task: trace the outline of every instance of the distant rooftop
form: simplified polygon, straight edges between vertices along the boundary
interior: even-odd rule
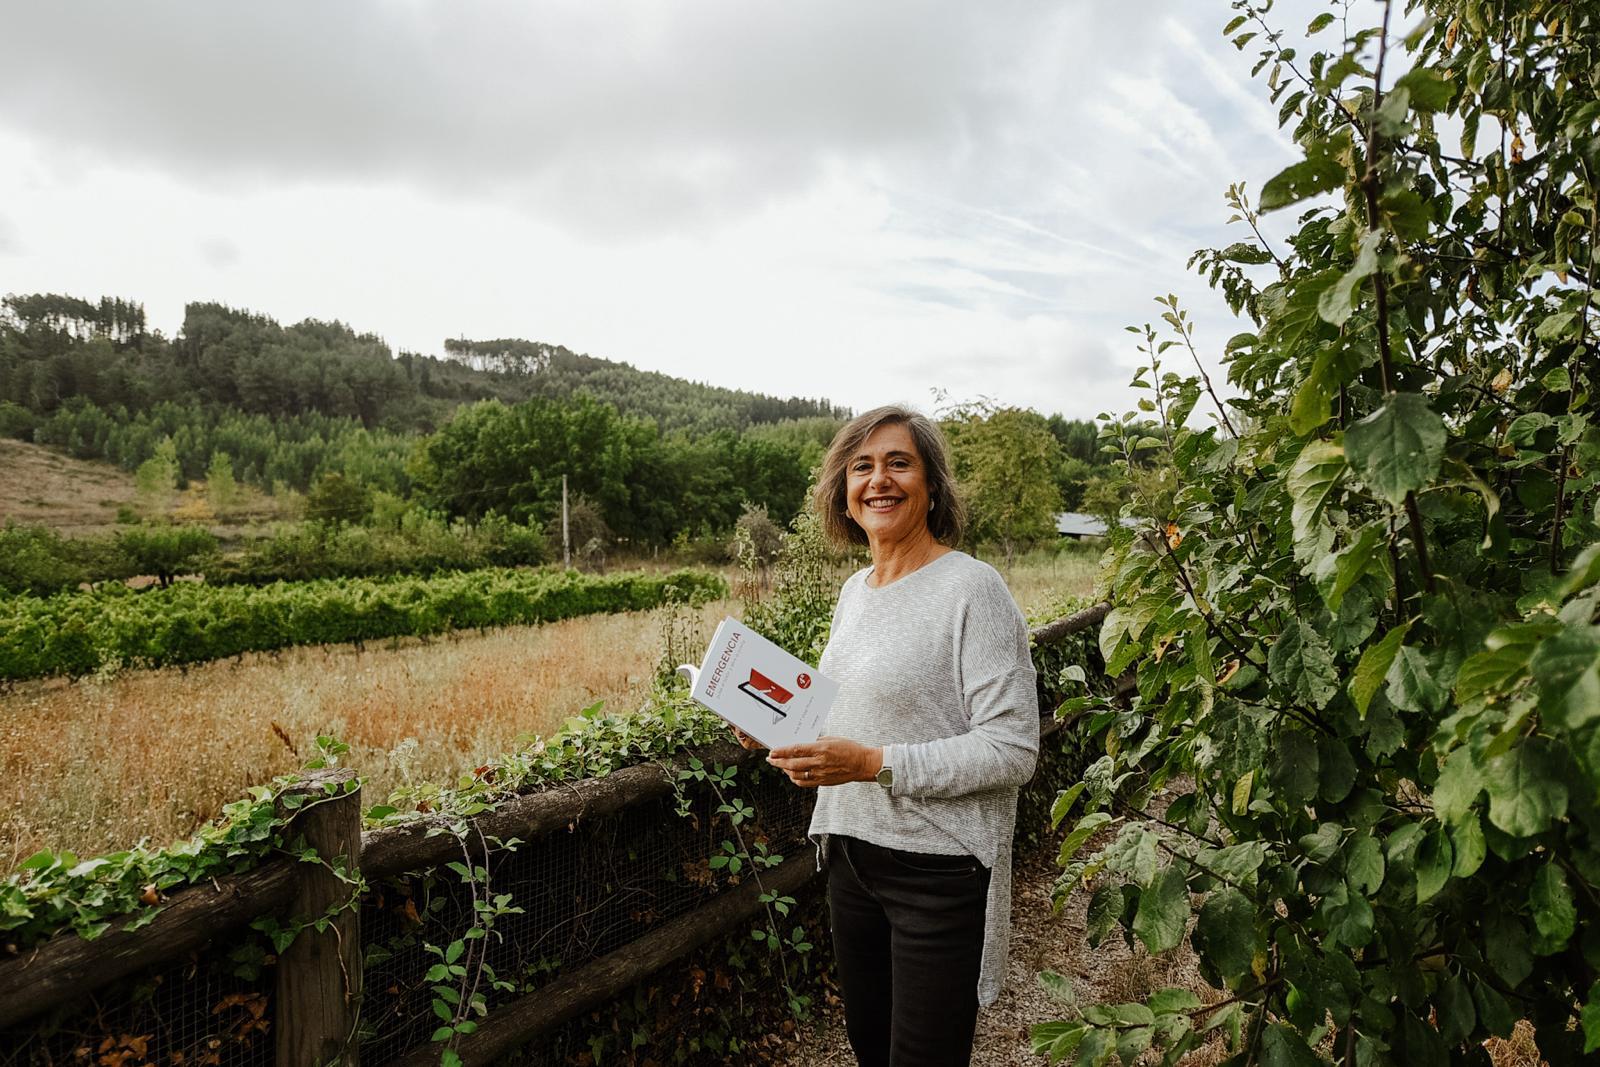
[[[1064,512],[1057,515],[1056,522],[1058,534],[1069,537],[1104,536],[1107,532],[1107,526],[1102,518],[1086,513]],[[1122,526],[1130,528],[1138,527],[1138,521],[1131,518],[1122,518],[1120,522]]]

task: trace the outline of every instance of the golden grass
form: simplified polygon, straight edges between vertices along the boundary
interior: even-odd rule
[[[374,804],[407,782],[446,781],[508,749],[520,734],[548,732],[597,699],[623,711],[638,706],[650,688],[663,637],[660,612],[603,616],[356,651],[352,646],[299,649],[191,668],[128,672],[104,681],[25,683],[0,696],[0,870],[8,870],[40,848],[67,849],[83,857],[118,850],[146,837],[158,845],[184,837],[253,785],[301,766],[319,734],[333,734],[351,746],[344,762],[366,776],[365,801]],[[1064,557],[1019,561],[1008,576],[1025,609],[1065,592],[1086,592],[1090,574],[1079,561]],[[705,640],[721,616],[740,611],[736,600],[708,604],[694,616]]]
[[[446,781],[510,746],[519,733],[550,732],[568,716],[600,699],[613,708],[634,708],[650,688],[661,630],[655,613],[630,613],[356,651],[352,646],[300,649],[189,669],[131,672],[107,681],[31,683],[0,697],[0,862],[8,870],[41,847],[65,848],[83,856],[113,851],[147,836],[159,844],[185,836],[252,785],[300,766],[320,734],[334,734],[352,747],[344,762],[366,776],[365,798],[372,804],[406,781]],[[709,627],[733,606],[725,601],[707,605],[698,615]]]

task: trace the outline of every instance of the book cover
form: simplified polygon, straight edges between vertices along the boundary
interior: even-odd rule
[[[693,698],[722,718],[770,748],[814,742],[824,731],[829,709],[838,690],[837,683],[730,616],[719,625],[700,667],[681,665],[677,671],[689,680]]]

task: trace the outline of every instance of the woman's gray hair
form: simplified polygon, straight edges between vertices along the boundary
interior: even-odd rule
[[[823,461],[813,500],[828,538],[839,545],[863,545],[869,543],[865,532],[847,512],[847,466],[871,434],[884,425],[903,424],[908,428],[924,468],[932,507],[927,517],[929,530],[937,541],[951,546],[958,544],[966,526],[966,510],[956,489],[948,442],[937,424],[926,416],[900,405],[886,405],[857,416],[837,432]]]

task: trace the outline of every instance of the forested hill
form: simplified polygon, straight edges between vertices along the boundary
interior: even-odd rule
[[[753,425],[819,417],[845,418],[850,412],[823,399],[781,398],[757,393],[693,382],[658,372],[639,370],[632,365],[574,353],[560,346],[512,338],[481,341],[454,339],[445,341],[445,350],[454,358],[484,372],[495,374],[527,388],[531,394],[558,398],[584,392],[611,403],[622,412],[653,417],[664,430],[745,429]]]
[[[700,384],[539,343],[518,340],[445,342],[450,359],[393,351],[379,335],[358,332],[341,323],[310,320],[285,327],[270,317],[213,303],[190,303],[179,336],[170,340],[148,329],[142,305],[105,297],[97,303],[56,294],[10,295],[0,302],[0,400],[46,418],[76,398],[106,411],[121,409],[132,416],[173,400],[221,406],[243,414],[278,418],[317,415],[358,420],[365,429],[404,434],[435,431],[458,405],[488,398],[514,403],[537,396],[561,398],[584,392],[615,406],[621,414],[652,418],[661,430],[733,431],[780,420],[846,414],[824,400],[786,399]]]

